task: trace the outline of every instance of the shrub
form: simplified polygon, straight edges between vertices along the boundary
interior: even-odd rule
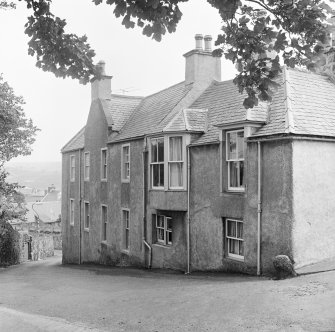
[[[20,244],[19,239],[20,237],[18,232],[8,223],[0,220],[0,266],[7,266],[17,264],[20,262]]]

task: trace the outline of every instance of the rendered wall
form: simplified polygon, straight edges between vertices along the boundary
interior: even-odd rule
[[[317,262],[324,259],[335,257],[335,142],[309,141],[297,140],[293,142],[293,188],[294,198],[293,253],[296,266],[301,266]]]
[[[79,151],[64,153],[62,157],[62,204],[61,208],[62,242],[62,251],[63,263],[72,263],[79,264],[79,255],[80,251],[79,244],[80,235],[79,214],[79,165]],[[70,182],[70,156],[75,155],[75,161],[76,169],[74,182]],[[70,198],[74,199],[74,225],[70,225],[70,213],[69,209],[70,205]]]
[[[287,255],[292,258],[292,198],[292,148],[291,141],[285,140],[277,140],[279,141],[265,142],[261,142],[261,164],[262,172],[261,181],[262,185],[261,196],[262,203],[261,226],[261,272],[266,274],[274,272],[273,263],[273,258],[277,255],[282,254]],[[253,273],[256,273],[257,263],[257,162],[257,143],[248,143],[247,182],[247,197],[245,209],[244,225],[245,243],[245,260],[249,270]]]

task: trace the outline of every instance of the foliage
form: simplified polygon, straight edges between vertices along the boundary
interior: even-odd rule
[[[35,140],[35,135],[38,129],[33,124],[31,119],[26,119],[22,107],[24,103],[22,98],[15,95],[13,90],[6,81],[5,82],[0,74],[0,168],[3,162],[19,155],[28,155],[31,151],[31,145]]]
[[[0,220],[0,266],[6,266],[16,264],[18,264],[20,260],[20,249],[19,236],[18,232],[14,230],[12,226],[8,223]]]
[[[239,72],[234,81],[238,86],[240,92],[245,91],[248,95],[244,102],[246,109],[257,105],[258,100],[265,101],[270,100],[276,85],[275,79],[280,71],[280,56],[285,64],[291,67],[298,65],[315,70],[322,57],[327,40],[330,26],[327,22],[334,13],[331,5],[335,0],[226,0],[206,0],[218,10],[223,22],[222,33],[217,37],[216,44],[217,48],[214,52],[215,56],[224,56],[235,64]],[[29,54],[37,57],[36,65],[44,70],[53,72],[56,76],[78,78],[82,83],[86,83],[92,78],[99,75],[93,64],[94,51],[90,47],[85,36],[81,37],[65,33],[66,21],[52,15],[50,8],[51,0],[18,0],[25,2],[27,6],[33,13],[28,19],[25,32],[31,38],[29,42]],[[92,0],[97,5],[104,3],[114,6],[114,16],[123,17],[122,24],[127,28],[132,28],[136,25],[142,28],[143,34],[159,41],[166,32],[173,33],[182,16],[179,4],[189,0]],[[9,1],[1,1],[0,8],[10,7]]]

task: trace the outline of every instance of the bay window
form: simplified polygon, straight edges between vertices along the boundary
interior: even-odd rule
[[[176,136],[166,135],[165,137],[153,138],[150,141],[150,161],[151,183],[151,187],[154,189],[185,189],[186,180],[186,170],[184,165],[186,153],[186,136]]]
[[[226,131],[226,160],[228,164],[228,190],[244,191],[244,130],[235,130],[233,131]]]

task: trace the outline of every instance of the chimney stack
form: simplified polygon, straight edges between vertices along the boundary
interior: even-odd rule
[[[205,51],[208,52],[212,52],[212,44],[211,46],[212,37],[211,35],[207,35],[204,37],[205,43]]]
[[[97,70],[99,71],[101,75],[101,79],[95,79],[91,84],[91,100],[93,101],[96,99],[110,99],[111,97],[111,80],[112,76],[110,76],[106,75],[105,70],[105,62],[101,59],[96,66]]]
[[[204,38],[202,34],[195,34],[195,49],[188,52],[184,55],[186,61],[185,72],[185,78],[186,84],[192,83],[199,84],[207,84],[214,80],[221,81],[221,58],[212,56],[212,48],[211,44],[212,38],[210,35],[206,35]],[[203,49],[203,38],[205,41],[205,49]]]

